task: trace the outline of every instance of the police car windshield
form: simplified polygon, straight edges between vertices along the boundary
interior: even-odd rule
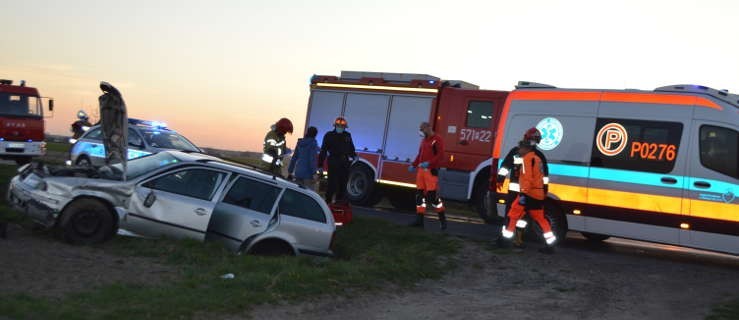
[[[150,129],[145,130],[141,130],[141,132],[144,136],[144,138],[149,145],[156,148],[178,150],[195,152],[199,152],[199,149],[182,136],[174,132],[170,131]]]
[[[28,116],[41,116],[41,105],[39,99],[36,97],[31,96],[0,92],[0,114],[3,115]]]
[[[127,162],[126,179],[131,180],[149,172],[153,171],[159,168],[175,164],[181,161],[169,153],[165,152],[154,154],[130,160]],[[112,165],[117,171],[121,171],[121,164]]]

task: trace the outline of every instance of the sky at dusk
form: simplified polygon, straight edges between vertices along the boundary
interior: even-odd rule
[[[519,79],[575,88],[653,89],[662,85],[690,83],[739,92],[739,26],[736,17],[739,7],[738,1],[433,1],[246,1],[80,1],[0,0],[0,78],[25,81],[56,101],[54,117],[47,119],[47,132],[66,135],[78,109],[97,110],[98,82],[107,81],[119,88],[126,101],[130,117],[164,121],[200,146],[260,151],[263,138],[270,125],[283,116],[295,122],[295,134],[287,138],[291,148],[303,132],[311,75],[316,74],[338,75],[342,70],[417,73],[467,81],[488,89],[511,90]]]

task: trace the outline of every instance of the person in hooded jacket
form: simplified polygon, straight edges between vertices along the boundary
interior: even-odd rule
[[[300,185],[312,190],[316,192],[316,181],[314,177],[318,169],[317,164],[317,159],[320,149],[315,138],[318,132],[316,127],[309,127],[304,137],[298,140],[288,167],[288,179],[293,180]]]

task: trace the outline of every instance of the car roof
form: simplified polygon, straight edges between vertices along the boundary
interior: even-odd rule
[[[182,162],[191,162],[206,163],[218,168],[224,169],[242,174],[249,175],[262,180],[270,180],[290,185],[298,185],[279,176],[276,176],[257,167],[229,161],[210,155],[200,153],[176,151],[176,150],[161,151],[171,154]]]

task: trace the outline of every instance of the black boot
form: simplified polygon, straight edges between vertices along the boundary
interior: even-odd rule
[[[440,229],[443,231],[447,229],[447,222],[446,217],[444,212],[440,212],[438,213],[440,225]]]
[[[424,224],[424,219],[423,215],[417,214],[416,216],[416,220],[412,223],[408,225],[411,227],[419,227],[423,228]]]

